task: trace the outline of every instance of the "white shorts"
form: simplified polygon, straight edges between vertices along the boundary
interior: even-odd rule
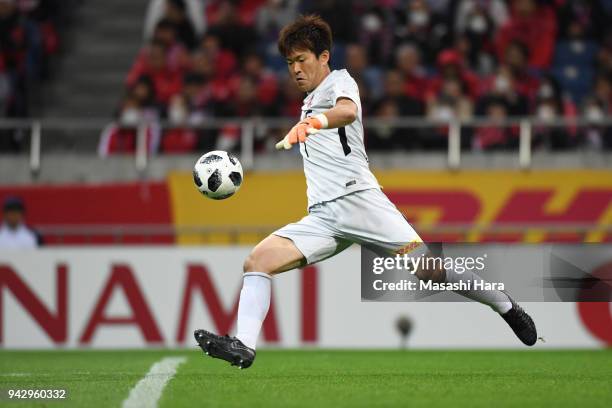
[[[386,255],[402,253],[424,252],[426,248],[422,240],[403,215],[380,189],[369,189],[355,192],[311,207],[308,214],[298,222],[289,224],[272,233],[278,236],[290,239],[305,257],[308,264],[319,262],[344,250],[354,243],[367,247],[377,253]]]

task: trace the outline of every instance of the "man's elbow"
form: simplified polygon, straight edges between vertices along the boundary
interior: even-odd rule
[[[350,124],[356,120],[358,116],[358,109],[356,104],[351,100],[344,98],[339,100],[338,104],[334,110],[336,111],[337,117],[338,122],[340,122],[338,127],[345,126]]]
[[[348,108],[350,109],[346,109],[345,116],[345,120],[347,124],[349,124],[353,122],[357,119],[357,109],[352,109]]]

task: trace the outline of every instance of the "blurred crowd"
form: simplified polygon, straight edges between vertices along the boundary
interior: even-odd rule
[[[216,147],[230,149],[239,143],[240,128],[228,125],[217,131],[198,131],[180,127],[184,123],[198,124],[210,117],[299,116],[303,97],[287,77],[285,64],[275,48],[278,31],[300,13],[317,13],[329,22],[334,33],[333,68],[347,68],[359,84],[364,116],[383,119],[414,116],[443,120],[483,116],[500,122],[509,117],[530,115],[553,123],[557,118],[583,116],[593,120],[593,126],[577,128],[538,126],[534,129],[534,145],[554,149],[582,146],[612,148],[610,129],[596,123],[612,111],[612,30],[609,25],[612,0],[397,0],[344,1],[322,0],[244,0],[240,1],[152,0],[146,18],[145,43],[126,78],[126,93],[117,114],[123,124],[143,119],[165,119],[179,127],[164,131],[154,125],[147,129],[149,149],[169,153]],[[446,147],[447,128],[411,130],[388,127],[367,130],[367,144],[370,149],[433,149]],[[518,128],[491,125],[465,130],[462,140],[463,146],[481,150],[512,147],[518,144]],[[124,152],[134,149],[135,131],[116,127],[106,129],[101,145],[101,153]],[[265,129],[259,140],[260,148],[266,148],[265,137],[276,134]]]
[[[193,130],[180,125],[204,123],[210,117],[299,117],[303,96],[287,78],[286,65],[276,48],[277,32],[301,13],[317,13],[330,23],[334,36],[331,68],[346,68],[358,82],[365,119],[416,116],[442,120],[488,117],[493,125],[465,130],[462,145],[477,150],[508,148],[518,144],[518,128],[494,126],[509,117],[529,115],[554,124],[558,118],[584,117],[592,121],[592,126],[566,127],[534,126],[534,146],[560,150],[573,147],[612,148],[611,129],[597,123],[610,114],[612,107],[612,0],[255,0],[151,0],[145,17],[144,44],[126,78],[126,91],[117,110],[117,123],[132,124],[144,119],[169,121],[177,128],[164,130],[154,125],[147,127],[148,148],[152,151],[175,153],[214,148],[233,149],[240,143],[240,127],[227,125],[217,130]],[[389,126],[367,129],[367,143],[370,149],[437,149],[446,147],[447,128],[409,131]],[[100,145],[100,154],[134,151],[135,131],[115,124],[105,129]],[[269,149],[269,138],[279,137],[272,129],[259,129],[256,148]]]
[[[60,48],[59,19],[70,1],[50,0],[0,0],[0,117],[11,118],[20,118],[29,116],[30,96],[35,93],[40,82],[48,78],[50,69],[50,61]],[[13,150],[22,144],[25,134],[6,129],[0,129],[0,150]]]

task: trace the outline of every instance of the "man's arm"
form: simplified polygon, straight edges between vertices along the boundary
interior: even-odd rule
[[[349,125],[357,118],[357,107],[355,103],[350,99],[346,98],[339,98],[335,106],[327,111],[323,113],[326,117],[328,121],[328,125],[327,128],[337,128]]]
[[[334,128],[342,127],[351,124],[357,117],[357,106],[350,98],[338,98],[336,105],[332,108],[322,113],[306,118],[293,127],[289,133],[285,137],[285,138],[276,144],[276,149],[290,149],[294,143],[304,142],[308,136],[317,132],[321,129]]]

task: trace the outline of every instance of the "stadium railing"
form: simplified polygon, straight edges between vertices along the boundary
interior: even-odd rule
[[[46,225],[38,227],[37,231],[52,244],[67,244],[74,243],[83,244],[99,242],[101,238],[106,244],[140,243],[155,242],[154,237],[166,237],[170,239],[161,242],[179,241],[179,236],[194,244],[228,244],[232,245],[258,242],[282,225],[242,226],[203,226],[199,225],[185,226],[144,224],[140,225],[82,225]],[[426,241],[434,237],[446,236],[445,241],[464,242],[480,242],[484,236],[516,234],[517,239],[508,242],[524,243],[531,242],[527,237],[534,232],[540,233],[539,237],[572,234],[572,242],[600,242],[604,236],[612,237],[612,225],[608,224],[597,225],[590,223],[565,223],[561,224],[549,223],[491,223],[487,224],[469,223],[438,223],[434,225],[426,223],[415,223],[414,227]],[[542,240],[542,242],[564,242],[554,238]]]
[[[451,169],[461,168],[462,142],[462,133],[468,128],[476,128],[486,126],[500,128],[518,128],[519,136],[517,158],[520,168],[529,169],[532,164],[532,140],[535,127],[552,128],[579,129],[585,127],[612,128],[612,117],[607,117],[596,120],[579,117],[575,118],[557,118],[552,121],[529,117],[508,118],[502,121],[485,118],[476,118],[462,121],[456,120],[447,121],[431,120],[418,117],[405,117],[392,119],[370,118],[363,124],[369,129],[393,128],[398,129],[445,129],[446,137],[447,166]],[[32,173],[37,174],[40,170],[43,138],[46,130],[63,131],[99,131],[114,121],[107,119],[60,118],[62,119],[0,119],[0,130],[20,130],[29,132],[30,141],[29,148],[29,166]],[[229,125],[240,127],[240,160],[245,169],[252,168],[255,157],[255,145],[256,133],[268,128],[290,128],[296,121],[292,118],[207,118],[199,123],[190,123],[178,124],[165,121],[154,122],[162,129],[170,129],[174,128],[210,130],[219,129]],[[142,122],[135,124],[119,125],[126,128],[137,128],[136,152],[134,158],[136,168],[141,172],[145,171],[152,156],[147,154],[146,141],[146,128],[152,122]]]

